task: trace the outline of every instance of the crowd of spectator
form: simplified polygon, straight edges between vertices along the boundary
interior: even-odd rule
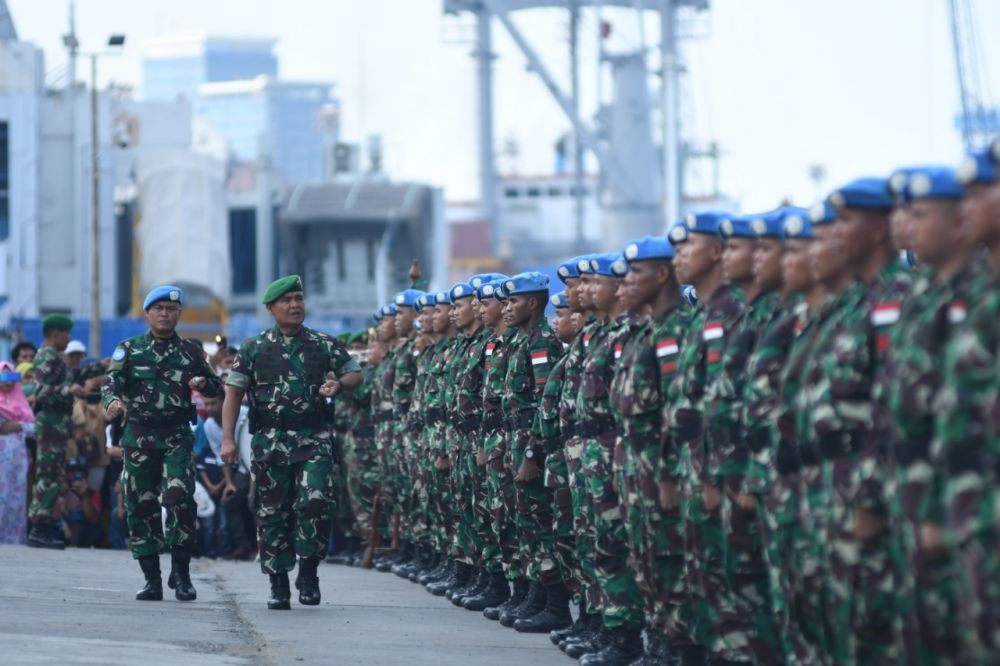
[[[73,413],[73,434],[66,448],[65,476],[51,529],[69,547],[127,549],[128,531],[124,508],[124,492],[121,478],[123,451],[120,445],[123,431],[121,420],[107,423],[100,399],[109,360],[88,356],[85,344],[73,339],[62,354],[74,380],[86,389],[84,397],[75,398]],[[213,558],[252,559],[256,552],[250,473],[243,462],[227,466],[221,459],[221,398],[194,396],[198,422],[192,425],[196,439],[193,453],[196,471],[196,499],[198,503],[199,540],[195,555]],[[27,542],[27,508],[30,501],[35,455],[33,396],[35,381],[32,375],[36,346],[27,340],[13,346],[10,360],[0,360],[0,544],[19,544]],[[210,358],[219,375],[224,377],[231,368],[237,349],[224,345]]]

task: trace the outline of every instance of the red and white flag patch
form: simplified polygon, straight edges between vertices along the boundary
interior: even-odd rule
[[[495,343],[488,343],[485,349],[485,353],[487,357],[489,357],[493,355],[495,348]]]
[[[967,316],[967,307],[965,301],[954,301],[949,305],[948,312],[948,321],[952,324],[958,324],[963,322]]]
[[[531,352],[531,362],[533,366],[541,365],[548,363],[548,355],[546,350]]]
[[[721,339],[724,332],[722,322],[710,322],[705,325],[703,333],[703,339],[706,341]]]
[[[614,348],[614,359],[618,361],[621,357],[623,352],[624,346],[623,344],[616,344]]]
[[[901,304],[898,302],[890,302],[877,305],[872,310],[870,319],[873,326],[879,327],[891,325],[897,323],[900,317],[901,311]]]
[[[656,347],[656,354],[658,358],[662,358],[668,356],[677,354],[679,350],[678,344],[676,339],[672,338],[657,342]]]
[[[588,333],[584,335],[584,344],[585,348],[589,346],[592,336],[593,335]]]

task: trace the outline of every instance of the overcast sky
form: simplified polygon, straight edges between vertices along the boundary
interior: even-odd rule
[[[946,0],[713,0],[711,12],[696,23],[697,38],[683,44],[688,70],[683,107],[686,136],[720,143],[725,155],[721,165],[721,187],[747,211],[771,207],[785,196],[806,205],[818,194],[808,174],[809,164],[824,164],[829,188],[855,176],[886,173],[899,165],[928,162],[957,163],[962,149],[953,119],[959,104]],[[101,61],[101,80],[141,87],[142,41],[176,31],[276,37],[282,77],[335,82],[343,107],[343,136],[356,141],[371,133],[383,134],[387,168],[395,178],[419,180],[445,186],[450,201],[477,198],[476,104],[471,20],[446,19],[437,0],[77,0],[78,35],[83,49],[99,47],[111,32],[126,32],[129,43],[121,56]],[[528,175],[552,170],[554,142],[569,125],[538,79],[526,72],[524,59],[496,23],[496,143],[514,138],[521,151],[514,162],[503,158],[500,165]],[[21,38],[44,48],[50,73],[66,65],[60,39],[67,25],[68,0],[6,0]],[[562,11],[534,10],[516,18],[553,70],[566,82],[567,19]],[[1000,1],[969,0],[976,13],[986,81],[1000,77],[1000,43],[988,43],[1000,21]],[[642,31],[633,15],[606,14],[614,26],[609,49],[635,48],[659,38],[653,20]],[[597,87],[595,14],[584,15],[583,72],[586,114],[593,116]]]

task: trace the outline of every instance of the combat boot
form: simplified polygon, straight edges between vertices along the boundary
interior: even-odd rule
[[[61,550],[65,549],[65,541],[55,536],[50,526],[37,524],[32,524],[29,530],[27,538],[27,545],[31,547],[53,549]]]
[[[290,599],[291,595],[290,590],[288,574],[285,572],[278,574],[272,574],[269,576],[271,588],[270,596],[267,602],[267,608],[270,610],[290,610]]]
[[[138,600],[152,600],[159,601],[163,599],[163,591],[161,578],[161,574],[158,555],[150,555],[139,558],[139,564],[145,577],[145,586],[137,592],[135,598]]]
[[[706,662],[706,656],[704,647],[697,645],[686,645],[678,648],[677,652],[679,659],[679,663],[683,666],[705,666]]]
[[[504,612],[514,609],[521,605],[524,601],[530,589],[530,582],[527,578],[519,577],[514,580],[513,585],[513,592],[509,598],[503,603],[497,606],[487,608],[483,611],[483,615],[488,619],[497,621]]]
[[[586,640],[568,641],[564,650],[567,655],[578,660],[585,655],[593,654],[601,651],[608,643],[612,637],[613,631],[603,626],[603,619],[598,619],[595,624],[599,625],[599,630]]]
[[[580,661],[581,666],[617,666],[630,663],[643,654],[643,642],[639,627],[619,627],[610,630],[610,635],[601,650],[587,654]]]
[[[466,598],[462,604],[467,610],[479,612],[491,607],[501,604],[510,597],[510,587],[503,573],[499,572],[487,575],[488,582],[486,586],[479,594]]]
[[[671,654],[668,645],[668,641],[661,631],[647,628],[645,648],[642,655],[631,663],[630,666],[659,666],[672,663],[672,659],[675,655]]]
[[[441,563],[441,556],[435,551],[427,550],[416,569],[410,573],[409,578],[410,582],[418,583],[421,577],[425,576],[435,570]]]
[[[409,573],[408,568],[414,561],[415,551],[413,544],[409,542],[404,542],[401,547],[399,554],[396,560],[392,565],[390,570],[395,574],[404,578]],[[405,574],[400,572],[406,570]]]
[[[440,564],[432,571],[422,576],[417,581],[424,586],[450,578],[454,571],[455,561],[449,557],[441,559]]]
[[[383,573],[390,572],[392,567],[397,563],[399,555],[398,552],[393,552],[381,555],[376,555],[373,559],[373,565],[375,570]]]
[[[502,626],[508,627],[512,627],[517,620],[530,617],[542,611],[545,607],[547,598],[545,588],[538,582],[532,580],[529,591],[521,605],[505,612],[500,615],[499,621]]]
[[[303,605],[315,606],[320,604],[321,600],[321,596],[317,571],[319,562],[319,558],[301,558],[299,561],[299,571],[295,583],[296,590],[299,590],[299,603]]]
[[[546,604],[542,610],[534,615],[516,620],[512,628],[521,633],[547,633],[551,631],[568,627],[572,625],[573,621],[569,607],[570,594],[561,580],[556,583],[546,587]]]
[[[454,605],[462,607],[466,599],[476,596],[483,591],[489,582],[489,576],[484,569],[479,569],[474,579],[472,579],[464,591],[460,592],[456,591],[452,596],[451,600]]]
[[[580,601],[577,619],[568,627],[551,631],[549,634],[550,640],[554,645],[558,645],[560,641],[580,634],[588,625],[590,619],[586,611],[586,602]]]
[[[445,596],[448,591],[459,588],[467,583],[473,571],[473,567],[465,563],[456,561],[453,566],[452,573],[449,577],[442,580],[429,583],[426,588],[433,596]]]
[[[190,577],[189,567],[191,556],[191,547],[172,546],[171,551],[171,572],[168,579],[168,586],[175,591],[175,598],[179,601],[193,601],[198,597]]]
[[[599,613],[585,613],[585,620],[579,631],[560,640],[557,645],[560,650],[565,652],[568,646],[575,642],[590,641],[602,630],[603,624]]]

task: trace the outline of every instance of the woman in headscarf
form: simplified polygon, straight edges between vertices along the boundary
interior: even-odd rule
[[[28,456],[25,444],[25,434],[33,431],[34,415],[20,384],[20,375],[8,361],[0,361],[0,543],[24,543],[26,539],[26,511]]]

